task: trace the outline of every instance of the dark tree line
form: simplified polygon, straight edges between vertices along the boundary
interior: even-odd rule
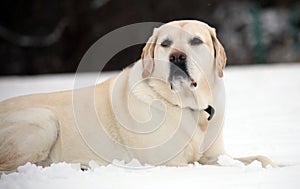
[[[119,27],[138,22],[154,21],[159,22],[165,22],[178,19],[198,19],[209,23],[217,28],[221,40],[227,51],[229,64],[237,64],[271,62],[300,62],[299,48],[300,11],[299,4],[296,0],[258,1],[228,1],[214,0],[210,1],[188,0],[166,0],[162,1],[144,0],[13,0],[1,0],[0,5],[0,45],[1,75],[14,74],[34,74],[68,72],[74,72],[86,50],[99,38],[109,32]],[[115,56],[106,66],[106,70],[118,69],[122,68],[136,60],[140,57],[142,45],[137,45],[124,50]]]

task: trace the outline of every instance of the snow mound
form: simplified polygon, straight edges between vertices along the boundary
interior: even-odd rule
[[[137,159],[133,159],[129,162],[127,163],[126,164],[124,160],[118,161],[120,160],[113,160],[112,164],[115,166],[126,168],[138,169],[153,168],[153,166],[151,165],[147,165],[149,164],[142,165]]]
[[[229,167],[236,167],[245,169],[247,171],[253,171],[263,169],[262,163],[259,161],[255,160],[248,165],[246,167],[241,161],[233,159],[233,158],[227,155],[222,155],[218,157],[218,163],[220,166]],[[267,166],[268,169],[270,169],[273,167],[271,166]]]
[[[229,156],[225,155],[220,155],[222,156],[219,156],[218,160],[218,164],[222,166],[235,167],[243,167],[245,166],[241,161],[235,160]]]

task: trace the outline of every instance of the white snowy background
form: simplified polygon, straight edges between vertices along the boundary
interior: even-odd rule
[[[90,161],[90,168],[86,171],[81,171],[78,164],[70,164],[64,163],[54,164],[50,167],[41,168],[29,163],[18,168],[18,172],[2,175],[0,181],[0,189],[48,189],[68,188],[77,189],[128,188],[133,189],[152,188],[207,188],[211,189],[228,188],[260,188],[281,189],[300,188],[300,64],[282,64],[280,65],[264,65],[233,67],[226,68],[224,76],[226,91],[226,117],[224,134],[226,150],[231,155],[235,157],[254,155],[267,155],[277,164],[286,166],[278,168],[263,168],[257,161],[245,167],[239,162],[225,156],[220,157],[219,161],[222,166],[215,166],[201,165],[197,163],[184,167],[153,167],[149,166],[143,167],[135,159],[126,166],[132,168],[122,168],[125,163],[116,161],[108,166],[100,166]],[[33,93],[49,92],[73,88],[74,75],[69,74],[52,75],[25,77],[0,77],[0,101],[15,96]],[[82,74],[82,78],[89,79],[94,74]],[[112,73],[104,73],[102,79],[109,77]]]

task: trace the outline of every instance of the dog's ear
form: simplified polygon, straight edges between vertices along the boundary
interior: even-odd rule
[[[143,64],[143,68],[142,77],[145,78],[149,77],[152,73],[154,68],[154,49],[156,44],[157,38],[158,30],[159,29],[155,28],[152,35],[147,42],[144,48],[143,49],[141,56],[142,64]]]
[[[222,45],[218,39],[216,35],[216,32],[214,28],[208,27],[209,29],[210,34],[213,42],[214,50],[215,51],[214,54],[215,63],[217,66],[218,67],[218,71],[219,77],[223,77],[223,70],[226,64],[226,61],[227,59],[225,51]]]

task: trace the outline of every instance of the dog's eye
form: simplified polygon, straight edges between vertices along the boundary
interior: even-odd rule
[[[161,43],[162,48],[163,47],[170,47],[172,43],[173,42],[168,39],[167,39],[165,40]]]
[[[199,45],[203,43],[203,42],[200,38],[196,37],[194,37],[190,42],[191,45]]]

